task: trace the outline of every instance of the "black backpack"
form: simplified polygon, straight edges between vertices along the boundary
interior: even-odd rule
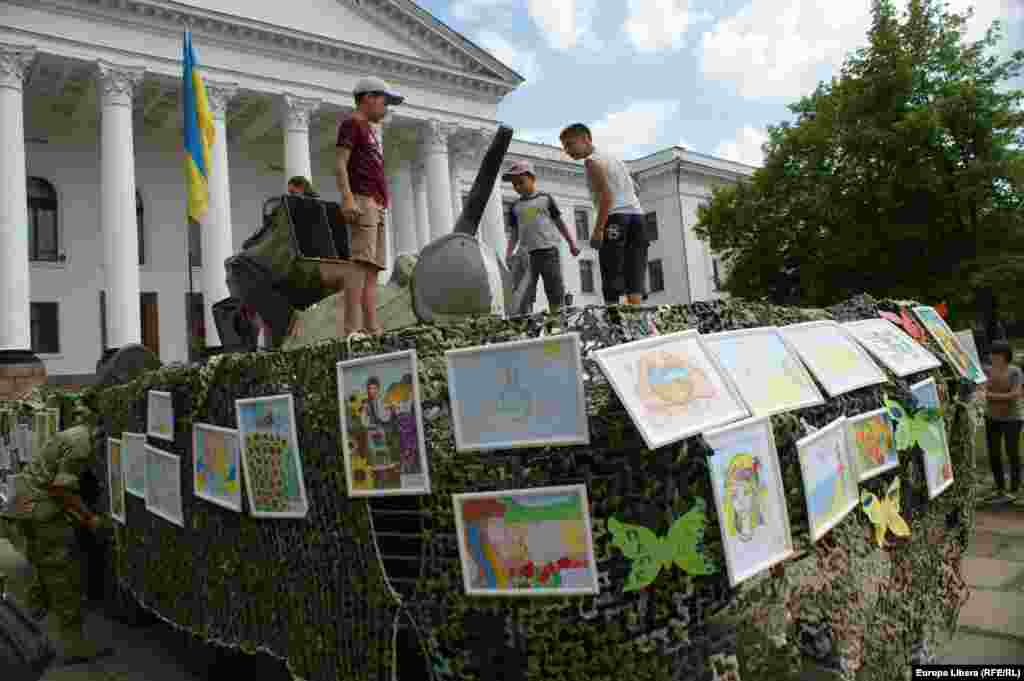
[[[6,575],[0,575],[0,665],[5,681],[38,681],[56,656],[56,649],[46,632],[39,624],[34,621],[6,590]]]

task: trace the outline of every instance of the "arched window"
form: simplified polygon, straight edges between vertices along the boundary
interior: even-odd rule
[[[138,262],[140,266],[145,264],[145,234],[144,207],[141,194],[136,190],[136,213],[137,223],[138,245]]]
[[[42,261],[55,262],[60,260],[58,249],[58,203],[56,190],[48,181],[37,177],[29,177],[27,183],[29,255],[31,261]]]

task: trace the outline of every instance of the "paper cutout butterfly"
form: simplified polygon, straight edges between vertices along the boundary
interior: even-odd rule
[[[901,404],[892,400],[885,396],[883,400],[890,417],[895,425],[895,443],[897,450],[902,451],[912,448],[916,443],[927,455],[944,457],[943,442],[935,427],[936,423],[941,421],[942,416],[940,410],[935,408],[926,408],[918,409],[912,417]]]
[[[885,498],[881,500],[868,490],[861,490],[861,508],[875,526],[875,534],[877,542],[880,548],[884,548],[886,544],[885,540],[886,532],[891,531],[895,536],[906,537],[910,535],[909,527],[899,514],[900,504],[900,478],[896,477],[889,485]]]
[[[893,313],[883,311],[878,314],[884,318],[894,323],[902,328],[913,338],[918,341],[923,341],[925,337],[925,333],[918,323],[907,313],[906,309],[901,308],[899,316]]]
[[[704,499],[698,498],[692,509],[675,520],[665,537],[658,537],[651,529],[622,522],[613,517],[609,518],[608,526],[612,534],[612,545],[621,550],[624,555],[632,561],[632,568],[623,591],[634,591],[645,587],[652,583],[663,568],[669,568],[673,563],[690,575],[706,575],[715,573],[718,569],[714,563],[703,555],[703,537],[706,520]]]

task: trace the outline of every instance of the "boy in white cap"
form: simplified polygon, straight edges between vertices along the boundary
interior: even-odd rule
[[[405,100],[380,78],[367,77],[360,80],[354,89],[356,110],[340,124],[337,138],[336,161],[337,186],[341,196],[341,211],[350,229],[350,259],[363,266],[362,276],[350,277],[345,283],[345,334],[360,330],[380,334],[376,316],[376,293],[378,272],[386,269],[384,216],[388,205],[388,186],[384,171],[383,147],[373,127],[385,118],[389,105],[399,105]]]
[[[560,235],[567,241],[574,258],[580,252],[571,233],[562,220],[560,211],[553,197],[544,192],[537,192],[535,175],[531,164],[527,161],[515,161],[502,176],[503,181],[510,181],[520,197],[512,206],[511,221],[512,234],[507,246],[506,261],[510,259],[517,243],[529,256],[530,266],[528,288],[523,300],[525,304],[516,313],[522,314],[530,312],[534,300],[538,278],[542,278],[550,312],[556,312],[561,306],[565,296],[565,291],[559,253]]]

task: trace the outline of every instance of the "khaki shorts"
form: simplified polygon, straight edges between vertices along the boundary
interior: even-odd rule
[[[360,212],[357,224],[349,225],[350,233],[350,256],[351,260],[375,266],[379,270],[388,269],[385,262],[386,252],[384,210],[374,199],[368,196],[356,194],[354,197],[356,206]]]

